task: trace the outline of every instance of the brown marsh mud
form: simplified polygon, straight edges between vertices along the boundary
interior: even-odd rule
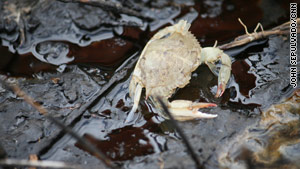
[[[266,30],[288,20],[288,1],[284,2],[264,0],[242,1],[235,0],[227,1],[206,0],[202,1],[144,1],[137,3],[133,1],[118,1],[125,7],[132,7],[135,11],[145,14],[146,18],[114,11],[108,11],[100,7],[60,1],[35,1],[0,1],[0,37],[1,41],[0,54],[1,59],[0,64],[1,80],[17,81],[23,90],[48,109],[51,114],[73,128],[78,133],[89,140],[118,166],[126,168],[193,168],[195,164],[189,157],[181,140],[168,121],[159,116],[153,106],[142,96],[138,111],[135,115],[135,121],[129,124],[124,123],[133,101],[128,97],[128,86],[133,68],[143,47],[156,31],[181,19],[188,19],[192,24],[191,30],[203,47],[212,46],[216,39],[221,45],[246,32],[237,20],[239,16],[248,27],[250,32],[260,21]],[[266,39],[255,41],[246,45],[225,51],[232,59],[232,75],[226,90],[221,98],[215,98],[217,78],[205,65],[200,66],[192,75],[191,82],[184,88],[177,91],[171,99],[184,99],[196,101],[217,103],[218,107],[202,110],[209,113],[218,114],[218,118],[207,120],[202,119],[180,123],[204,168],[248,167],[253,168],[299,167],[298,156],[299,114],[299,96],[289,84],[289,62],[287,58],[289,51],[289,39],[284,36],[273,36]],[[104,164],[88,152],[73,139],[64,133],[12,92],[0,85],[0,132],[2,136],[0,142],[8,157],[27,159],[29,154],[37,154],[41,160],[55,160],[75,163],[86,168],[102,168]],[[18,21],[15,16],[23,16]]]

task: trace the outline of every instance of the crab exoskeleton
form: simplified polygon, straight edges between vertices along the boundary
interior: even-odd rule
[[[216,97],[220,97],[223,93],[225,89],[231,73],[231,61],[228,55],[221,50],[215,47],[210,47],[202,48],[192,33],[188,31],[191,25],[184,20],[180,20],[177,24],[164,28],[154,35],[146,45],[141,54],[133,73],[129,88],[129,94],[134,100],[134,105],[126,120],[127,122],[131,120],[135,111],[137,110],[142,91],[142,87],[146,89],[146,98],[150,98],[156,108],[162,113],[161,107],[158,103],[157,97],[160,97],[168,107],[175,119],[180,120],[187,120],[197,118],[213,118],[218,115],[203,113],[197,110],[200,108],[216,106],[216,104],[210,103],[199,103],[186,100],[175,100],[169,103],[168,98],[174,93],[176,88],[182,88],[188,84],[191,78],[191,74],[200,64],[205,63],[214,73],[216,69],[215,62],[220,60],[222,64],[219,72],[218,81],[218,85]]]

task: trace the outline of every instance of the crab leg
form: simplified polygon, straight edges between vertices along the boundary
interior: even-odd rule
[[[207,64],[212,72],[215,73],[216,73],[216,68],[214,64],[216,61],[220,60],[222,64],[219,72],[218,79],[218,86],[217,90],[216,97],[220,97],[224,93],[226,86],[227,83],[230,77],[231,71],[231,61],[230,57],[221,50],[217,48],[213,47],[205,47],[207,48],[203,48],[201,54],[201,62],[203,62]]]
[[[136,83],[136,84],[134,93],[130,93],[130,95],[134,97],[134,103],[132,108],[127,117],[125,121],[125,123],[127,123],[133,120],[134,113],[135,113],[138,107],[138,105],[139,103],[142,90],[143,87],[138,83]],[[133,90],[134,90],[134,89],[130,89]]]
[[[176,120],[188,120],[198,118],[214,118],[218,116],[215,114],[211,114],[203,113],[197,110],[200,108],[212,107],[216,107],[218,105],[211,103],[199,103],[186,100],[175,100],[173,101],[168,103],[168,107],[170,111],[173,115]]]

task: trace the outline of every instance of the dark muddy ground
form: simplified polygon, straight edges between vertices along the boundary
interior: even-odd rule
[[[142,97],[139,110],[135,115],[137,119],[134,123],[127,124],[123,123],[132,105],[132,101],[128,94],[128,87],[132,71],[140,53],[149,39],[156,31],[181,19],[186,19],[192,22],[191,32],[197,37],[202,46],[212,46],[216,39],[221,44],[229,42],[239,35],[244,34],[244,30],[236,18],[241,18],[251,32],[259,21],[266,30],[289,20],[289,2],[271,1],[267,0],[242,2],[237,0],[225,1],[208,0],[200,1],[114,1],[108,4],[95,3],[91,5],[67,1],[1,1],[0,3],[0,55],[1,59],[0,64],[1,80],[19,85],[21,89],[47,109],[51,115],[64,122],[102,151],[118,166],[122,168],[194,168],[194,164],[180,138],[168,120],[164,119],[157,114],[155,108]],[[186,134],[204,168],[299,168],[299,147],[300,143],[299,124],[299,89],[293,89],[289,84],[289,37],[285,36],[273,36],[239,47],[225,51],[232,58],[232,77],[222,98],[214,98],[218,78],[203,64],[193,73],[191,83],[184,88],[177,91],[171,99],[183,99],[216,103],[218,107],[203,111],[218,114],[217,119],[204,119],[178,123]],[[104,164],[68,135],[66,135],[55,125],[13,92],[0,85],[0,143],[3,149],[0,153],[9,158],[28,159],[30,154],[35,154],[42,160],[62,161],[88,168],[105,168]]]

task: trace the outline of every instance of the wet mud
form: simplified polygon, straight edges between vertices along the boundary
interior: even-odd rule
[[[300,141],[299,132],[299,113],[300,108],[299,89],[294,92],[292,96],[281,103],[272,106],[261,114],[261,118],[258,122],[250,126],[242,133],[228,143],[228,147],[221,150],[219,157],[220,165],[225,168],[299,168],[299,161],[297,160],[299,156],[299,145]]]
[[[124,122],[133,105],[128,93],[130,77],[140,53],[147,42],[158,30],[181,19],[186,19],[192,23],[191,30],[203,47],[212,46],[217,39],[221,45],[246,32],[236,19],[241,17],[251,33],[259,21],[267,29],[287,21],[288,17],[288,2],[271,1],[267,0],[242,2],[237,0],[225,1],[206,0],[202,1],[142,1],[138,3],[134,1],[118,1],[124,9],[129,7],[134,11],[120,11],[116,8],[97,7],[90,5],[65,1],[0,1],[1,10],[0,15],[0,57],[0,79],[10,83],[18,84],[26,93],[47,109],[49,113],[69,126],[80,135],[88,140],[106,155],[117,166],[123,168],[194,168],[194,164],[176,131],[172,128],[169,121],[159,116],[155,107],[142,96],[138,110],[134,115],[135,121],[128,124]],[[178,123],[186,134],[204,168],[298,168],[299,130],[299,89],[293,89],[289,84],[289,38],[284,36],[274,36],[225,51],[232,58],[232,75],[222,98],[214,98],[217,88],[217,78],[206,65],[202,65],[193,73],[190,83],[184,88],[177,90],[170,100],[183,99],[196,101],[216,103],[218,107],[202,110],[208,113],[218,114],[218,118],[196,120]],[[78,164],[84,168],[105,168],[104,164],[75,140],[61,130],[15,94],[0,84],[0,143],[3,147],[2,156],[27,159],[30,154],[37,154],[41,160],[55,160]],[[136,17],[135,12],[142,14]],[[16,16],[22,17],[19,21]]]

